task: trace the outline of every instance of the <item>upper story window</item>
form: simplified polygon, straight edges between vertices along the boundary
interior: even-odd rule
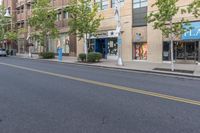
[[[133,0],[133,8],[139,8],[146,7],[148,4],[147,0]]]
[[[57,16],[57,21],[61,21],[62,19],[62,12],[60,11],[58,11]]]
[[[8,7],[7,9],[9,13],[10,15],[11,13],[11,7]]]
[[[22,14],[24,11],[24,6],[22,6],[20,10]]]
[[[104,10],[108,9],[109,5],[109,0],[94,0],[94,2],[97,6],[98,4],[98,9],[100,10]]]
[[[27,10],[30,10],[31,8],[31,4],[27,4]]]
[[[17,8],[16,10],[17,14],[20,14],[20,8]]]
[[[111,6],[112,8],[115,7],[115,0],[111,0]],[[124,0],[120,0],[120,4],[123,5],[124,5]]]
[[[64,19],[68,19],[69,15],[68,16],[68,12],[64,11],[63,13],[63,17]]]
[[[147,22],[145,18],[147,14],[147,8],[148,4],[147,0],[133,0],[133,19],[132,23],[133,21],[133,26],[146,26],[147,24]]]

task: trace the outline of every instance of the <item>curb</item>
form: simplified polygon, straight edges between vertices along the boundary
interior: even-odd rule
[[[139,72],[141,73],[156,74],[168,76],[173,76],[185,78],[193,78],[200,79],[200,74],[199,76],[197,75],[189,74],[174,72],[167,72],[156,70],[143,70],[137,69],[123,68],[110,66],[100,65],[95,65],[83,63],[75,62],[61,62],[53,60],[43,59],[28,58],[26,57],[15,57],[17,56],[11,58],[25,59],[30,60],[37,60],[49,62],[55,62],[63,64],[70,64],[82,66],[94,67],[98,68],[102,68],[116,70],[124,71]]]

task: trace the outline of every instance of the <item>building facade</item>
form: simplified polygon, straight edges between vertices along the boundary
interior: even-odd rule
[[[124,61],[144,61],[161,63],[164,62],[168,62],[171,60],[170,55],[170,50],[169,39],[162,35],[161,31],[153,29],[153,23],[148,24],[145,18],[148,13],[156,11],[156,8],[151,6],[157,0],[121,0],[121,23],[122,27],[121,31],[122,37],[122,57]],[[97,32],[97,36],[88,38],[89,46],[89,50],[98,52],[102,53],[104,58],[113,60],[117,60],[118,50],[116,29],[117,23],[114,14],[115,0],[94,0],[94,4],[99,4],[99,12],[104,18],[101,22],[101,24]],[[200,47],[200,18],[195,18],[190,14],[183,14],[179,13],[173,20],[175,22],[179,20],[183,17],[189,20],[194,29],[186,33],[175,40],[174,41],[174,58],[176,62],[181,63],[195,63],[200,62],[200,53],[199,55]],[[67,35],[68,28],[67,21],[68,17],[68,13],[63,10],[68,4],[68,0],[52,0],[51,3],[57,10],[57,18],[56,25],[59,30],[60,35],[59,38],[63,49],[63,53],[67,55],[72,55],[77,56],[78,54],[83,52],[83,40],[78,40],[75,36],[71,36]],[[8,0],[9,4],[15,1],[15,6],[13,6],[16,16],[16,26],[21,34],[18,40],[18,52],[23,52],[27,51],[27,47],[29,43],[33,43],[36,52],[40,52],[42,49],[38,43],[33,38],[29,38],[31,32],[31,28],[27,24],[27,20],[31,15],[32,0],[14,0],[12,1]],[[49,51],[57,53],[57,41],[53,39],[49,38]],[[179,0],[177,6],[185,8],[194,0]],[[6,0],[4,0],[5,5]]]
[[[195,18],[193,15],[189,14],[184,14],[178,13],[173,19],[174,22],[180,21],[183,18],[187,19],[190,21],[191,25],[193,28],[192,30],[179,37],[174,40],[174,58],[177,63],[196,63],[200,62],[200,53],[199,55],[200,47],[200,18]],[[171,60],[170,55],[170,50],[169,39],[161,35],[163,34],[158,30],[154,30],[151,23],[147,25],[147,42],[148,52],[147,57],[150,62],[167,62]],[[187,8],[188,5],[194,1],[192,0],[179,0],[177,4],[177,6],[183,8]],[[149,0],[148,3],[148,12],[152,12],[157,10],[155,8],[151,6],[156,1],[154,0]]]
[[[36,39],[32,38],[32,30],[30,26],[28,24],[28,19],[31,17],[32,13],[32,8],[34,0],[7,0],[3,0],[3,3],[6,8],[10,8],[10,5],[14,5],[12,9],[11,10],[16,17],[15,18],[14,23],[16,27],[15,27],[18,32],[17,49],[19,54],[20,53],[25,53],[29,51],[29,47],[33,45],[34,46],[32,50],[33,52],[38,53],[43,51],[43,48]],[[76,56],[76,37],[67,35],[68,27],[67,25],[68,13],[64,11],[64,9],[68,4],[68,0],[51,0],[50,5],[52,5],[57,12],[57,19],[55,24],[57,28],[59,31],[59,37],[55,39],[48,38],[48,42],[49,46],[48,47],[51,52],[57,53],[57,49],[58,41],[56,40],[60,40],[60,43],[63,50],[63,54],[66,55]],[[7,2],[8,1],[8,4],[6,4]]]
[[[171,61],[170,54],[170,50],[169,39],[164,37],[161,32],[161,31],[153,29],[153,23],[148,24],[145,18],[148,13],[156,11],[156,7],[152,7],[156,0],[121,0],[122,39],[122,56],[124,61],[145,61],[158,63],[167,62]],[[104,58],[111,59],[117,59],[117,35],[114,34],[117,24],[114,15],[114,0],[96,0],[95,3],[99,5],[99,12],[104,18],[99,29],[97,33],[97,37],[90,39],[91,46],[94,51],[102,53]],[[200,18],[195,18],[190,14],[183,14],[179,13],[173,20],[175,22],[179,20],[183,17],[189,20],[194,29],[186,33],[175,40],[174,41],[174,58],[177,63],[196,63],[200,62],[200,53],[199,55],[200,47],[200,22],[199,24]],[[194,0],[179,0],[177,6],[185,8]],[[79,42],[77,51],[79,53],[83,52],[83,42]]]
[[[15,1],[15,0],[12,1],[8,0],[4,0],[2,1],[2,5],[3,5],[7,8],[5,8],[12,17],[13,18],[7,18],[7,25],[4,26],[6,27],[5,31],[14,31],[15,29],[16,16],[15,11],[16,6],[13,1]],[[11,41],[7,39],[6,39],[0,43],[0,47],[4,48],[11,51],[12,50],[17,48],[17,43],[13,41]]]

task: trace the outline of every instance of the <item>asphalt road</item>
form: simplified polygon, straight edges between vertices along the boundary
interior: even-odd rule
[[[52,62],[36,60],[31,60],[5,57],[0,57],[0,133],[200,133],[200,80],[194,79],[181,78],[150,74],[125,71],[112,70],[99,68]],[[188,103],[191,99],[192,103]]]

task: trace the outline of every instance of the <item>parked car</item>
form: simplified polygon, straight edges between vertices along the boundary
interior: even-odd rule
[[[0,49],[0,56],[7,56],[6,50],[1,48]]]

